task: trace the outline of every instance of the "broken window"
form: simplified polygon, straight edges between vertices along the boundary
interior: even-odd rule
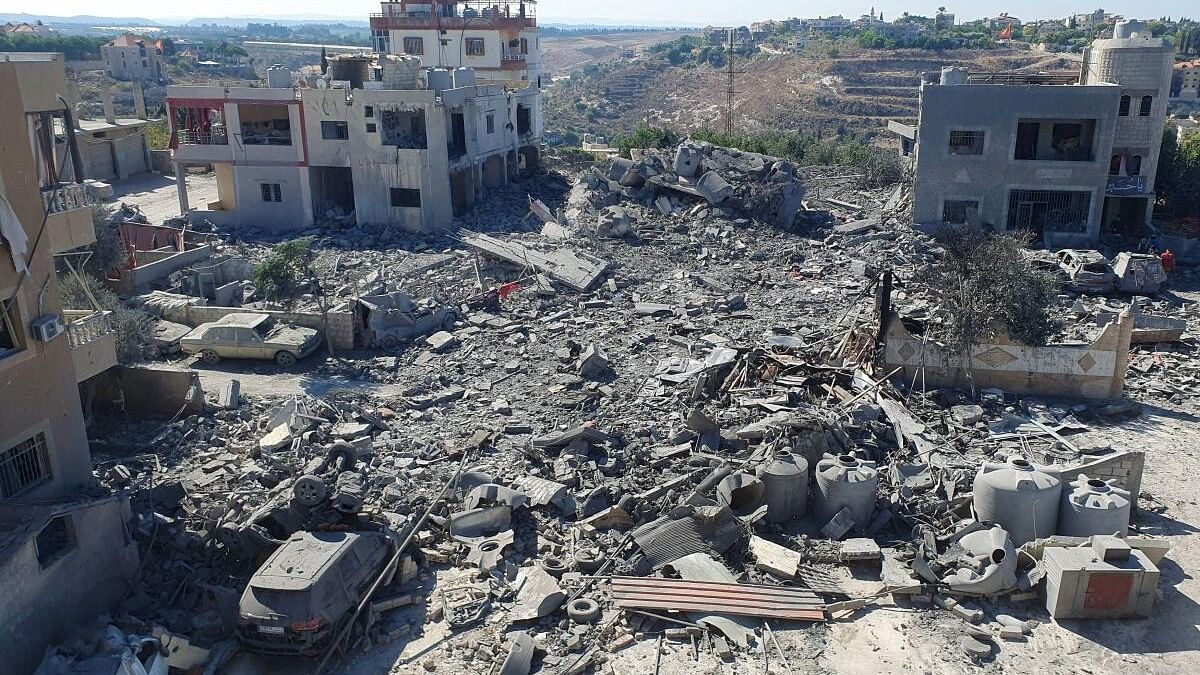
[[[410,111],[395,109],[385,109],[380,112],[381,137],[380,144],[408,149],[427,149],[427,139],[424,109],[418,109]]]
[[[1124,95],[1120,97],[1119,110],[1119,116],[1129,116],[1131,103],[1131,97],[1128,95]]]
[[[1082,191],[1036,190],[1012,190],[1010,194],[1007,228],[1011,230],[1028,230],[1040,233],[1046,231],[1086,233],[1091,203],[1091,193]]]
[[[292,145],[289,110],[287,105],[272,105],[244,104],[239,106],[239,115],[241,120],[242,140],[243,145],[259,145],[288,146]]]
[[[0,499],[7,499],[18,495],[50,479],[51,475],[47,452],[46,438],[44,433],[40,433],[0,453]]]
[[[1139,155],[1133,155],[1129,160],[1127,164],[1127,176],[1140,176],[1140,168],[1142,161],[1142,157]]]
[[[377,127],[376,123],[370,122],[365,124],[365,129],[366,133],[377,133]]]
[[[390,203],[392,207],[403,208],[421,208],[421,191],[418,189],[402,188],[390,188]]]
[[[520,38],[520,53],[526,56],[529,52],[529,47],[527,38]]]
[[[321,126],[322,138],[326,140],[344,140],[348,139],[348,126],[346,122],[330,121],[322,121]]]
[[[70,515],[61,515],[53,518],[37,535],[35,539],[35,550],[40,567],[44,569],[63,556],[75,547],[76,541],[75,532]]]
[[[486,133],[490,135],[495,133],[495,116],[494,112],[489,112],[486,117]]]
[[[983,154],[985,132],[981,131],[971,131],[951,130],[949,136],[949,150],[950,154],[962,155],[979,154]]]
[[[1142,97],[1140,103],[1139,116],[1150,116],[1152,110],[1153,100],[1152,96],[1147,95]]]
[[[423,38],[419,37],[405,37],[403,41],[404,53],[410,55],[424,55],[424,47]]]
[[[526,106],[518,104],[517,111],[517,131],[519,135],[525,135],[531,133],[532,129],[532,120],[531,109]]]
[[[262,201],[266,203],[282,203],[281,186],[279,183],[263,183],[260,185],[262,196]]]
[[[485,56],[485,40],[482,38],[466,38],[465,43],[465,52],[467,56]]]
[[[374,30],[372,36],[373,47],[376,52],[385,54],[390,52],[390,31],[386,30]]]
[[[1020,120],[1018,124],[1017,135],[1013,157],[1018,160],[1063,161],[1093,161],[1092,151],[1095,126],[1095,120]]]
[[[18,352],[23,348],[21,340],[22,334],[20,328],[15,297],[4,301],[0,305],[0,359]]]
[[[950,224],[961,225],[970,223],[978,212],[979,204],[978,200],[945,200],[943,207],[943,222]]]

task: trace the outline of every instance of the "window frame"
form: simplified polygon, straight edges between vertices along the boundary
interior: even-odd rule
[[[491,111],[486,114],[485,119],[485,125],[486,133],[490,135],[495,133],[495,111]]]
[[[955,225],[966,225],[970,224],[969,211],[972,207],[977,215],[980,211],[980,199],[944,199],[942,203],[942,222],[946,224]],[[962,220],[952,220],[947,217],[951,204],[956,208],[962,208],[963,212],[963,216]]]
[[[321,121],[321,135],[323,140],[348,140],[348,123],[343,121],[329,120]],[[328,130],[334,129],[334,135],[329,135]]]
[[[464,39],[464,55],[470,57],[481,57],[486,56],[486,38],[468,37]]]
[[[49,440],[45,429],[40,429],[0,452],[0,502],[17,497],[51,481],[54,475],[49,452]],[[36,475],[23,482],[19,482],[21,467],[11,468],[24,460],[26,471],[32,466]],[[11,492],[6,491],[6,483],[10,486]],[[22,459],[22,455],[28,455],[28,459]],[[27,448],[21,448],[27,444],[32,444]]]
[[[9,358],[20,354],[26,350],[27,344],[21,318],[19,299],[14,295],[10,297],[0,299],[0,334],[8,334],[12,347],[0,347],[0,363]]]
[[[261,198],[263,203],[282,203],[282,183],[262,182],[260,185]]]
[[[950,155],[959,156],[976,156],[984,154],[986,146],[986,131],[975,129],[951,129],[948,134],[947,150]],[[972,141],[968,144],[956,144],[956,140],[968,139]]]
[[[1130,116],[1132,101],[1132,97],[1126,94],[1121,96],[1119,102],[1118,116],[1122,117],[1126,117]]]
[[[38,532],[34,538],[34,544],[35,556],[38,562],[40,569],[44,570],[50,567],[76,549],[78,545],[76,530],[71,513],[64,513],[52,517]],[[63,535],[65,539],[61,547],[50,551],[43,551],[43,542],[42,537],[58,523],[62,523]]]
[[[1148,117],[1152,116],[1153,110],[1153,95],[1145,95],[1140,98],[1138,117]]]
[[[402,39],[403,54],[410,55],[422,56],[425,54],[424,49],[424,41],[423,37],[417,36],[407,36]],[[417,48],[414,50],[410,50],[410,41]]]
[[[389,203],[392,208],[422,208],[421,190],[414,188],[405,188],[389,187]],[[415,196],[415,204],[413,200],[404,198]]]

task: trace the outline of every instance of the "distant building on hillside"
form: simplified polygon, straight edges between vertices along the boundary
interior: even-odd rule
[[[158,80],[162,78],[162,42],[133,35],[123,35],[114,39],[101,47],[101,56],[108,74],[115,79],[126,80]]]
[[[40,21],[32,23],[20,22],[22,23],[10,23],[0,24],[0,35],[26,35],[40,37],[54,37],[58,35],[58,31],[46,25]]]
[[[1185,100],[1197,100],[1200,96],[1200,60],[1192,60],[1194,61],[1178,63],[1174,65],[1175,75],[1179,80],[1179,87],[1177,98]]]
[[[951,28],[956,24],[955,14],[947,12],[944,7],[939,7],[934,19],[934,28],[937,30],[942,30]]]

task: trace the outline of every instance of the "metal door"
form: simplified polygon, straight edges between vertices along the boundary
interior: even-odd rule
[[[1084,614],[1104,614],[1122,610],[1128,606],[1136,575],[1129,573],[1094,572],[1089,575],[1083,603]]]

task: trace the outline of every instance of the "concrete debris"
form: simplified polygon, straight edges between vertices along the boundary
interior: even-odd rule
[[[664,633],[664,659],[692,656],[691,669],[770,656],[773,620],[854,621],[873,613],[880,591],[916,611],[938,612],[935,639],[978,661],[1029,635],[1034,625],[1015,602],[1043,597],[1053,617],[1148,616],[1168,546],[1150,537],[1066,537],[1039,523],[1019,550],[975,482],[981,467],[1019,462],[1050,469],[1067,485],[1095,478],[1145,509],[1152,501],[1140,486],[1147,455],[1102,434],[1141,414],[1138,401],[1071,401],[997,389],[935,387],[879,366],[891,357],[876,302],[888,287],[890,308],[910,328],[939,314],[940,290],[925,287],[919,274],[944,255],[937,241],[912,230],[902,216],[911,197],[907,188],[880,188],[843,168],[801,167],[773,158],[692,141],[579,171],[569,189],[559,178],[536,177],[500,204],[463,215],[457,239],[351,227],[322,230],[315,263],[330,283],[306,287],[292,307],[271,306],[247,287],[239,302],[282,315],[330,316],[322,327],[357,347],[317,358],[299,375],[205,368],[200,375],[216,397],[165,421],[91,411],[110,433],[93,441],[95,483],[130,495],[131,531],[142,551],[143,571],[118,610],[138,628],[159,627],[214,654],[221,643],[252,652],[254,641],[238,633],[238,604],[249,574],[299,532],[327,539],[370,532],[407,547],[369,576],[381,582],[358,621],[369,626],[356,650],[450,631],[415,667],[431,672],[582,673],[633,653],[618,651]],[[1184,342],[1131,345],[1126,389],[1167,405],[1200,399],[1200,370],[1189,361]],[[1114,297],[1079,299],[1070,291],[1055,300],[1063,335],[1084,344],[1128,308]],[[166,285],[137,301],[164,322],[223,309]],[[1138,592],[1102,611],[1078,605],[1116,576]],[[1146,316],[1176,318],[1193,328],[1200,314],[1161,297],[1137,303]],[[800,630],[773,645],[791,663],[819,648]],[[96,388],[96,402],[179,394]],[[239,256],[261,262],[270,247],[239,231]],[[1002,372],[1012,355],[999,343],[976,356]],[[968,597],[1008,603],[993,625]],[[1112,362],[1078,356],[1062,369],[1096,372]],[[288,622],[263,635],[301,640],[309,628]]]

